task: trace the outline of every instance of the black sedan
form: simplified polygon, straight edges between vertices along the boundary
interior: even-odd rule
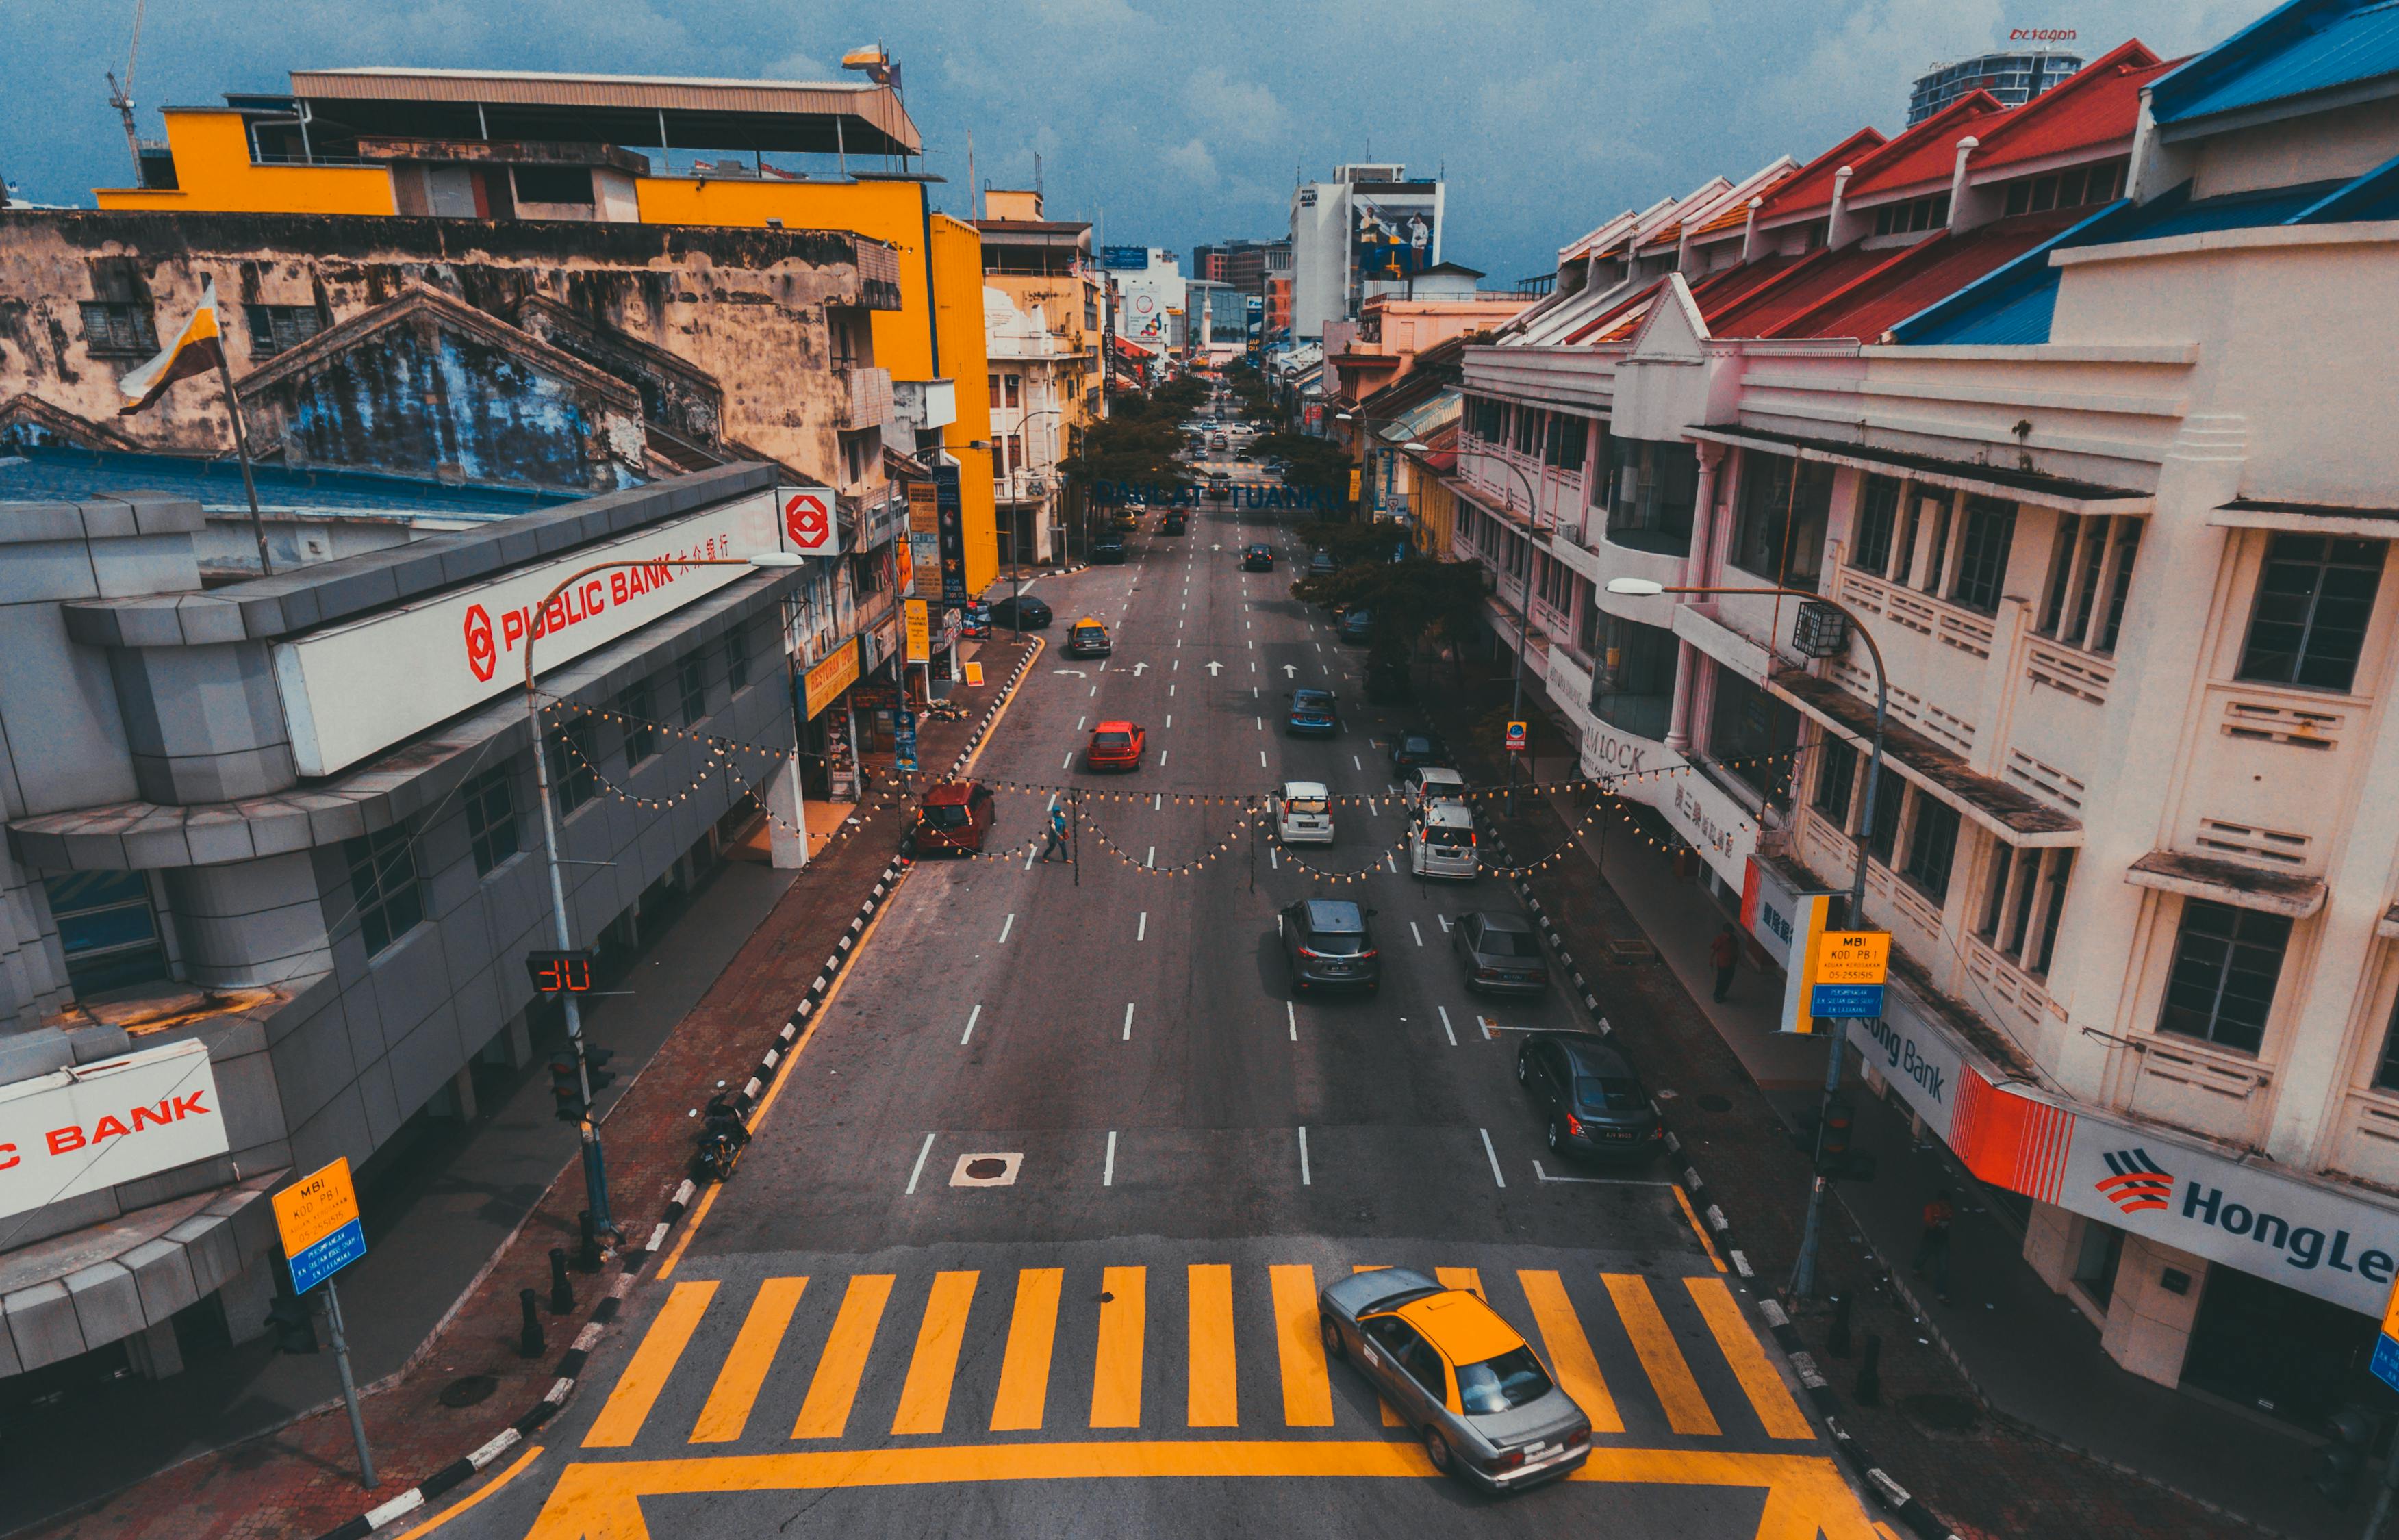
[[[1546,1143],[1557,1154],[1646,1158],[1662,1147],[1663,1130],[1650,1098],[1622,1057],[1598,1036],[1578,1033],[1547,1032],[1529,1034],[1518,1049],[1516,1075],[1546,1123]]]
[[[1282,939],[1296,993],[1328,987],[1361,987],[1372,994],[1379,988],[1379,953],[1366,922],[1376,912],[1348,900],[1308,899],[1293,904],[1281,912]]]
[[[1403,773],[1412,766],[1423,764],[1449,764],[1452,761],[1444,741],[1439,735],[1424,728],[1410,727],[1403,730],[1394,742],[1391,753],[1391,763],[1395,773]]]
[[[1274,555],[1271,546],[1262,543],[1253,543],[1244,547],[1242,559],[1243,571],[1259,572],[1272,572],[1274,565]]]
[[[1487,993],[1532,995],[1545,993],[1551,981],[1539,940],[1527,919],[1510,912],[1474,912],[1458,916],[1451,927],[1453,949],[1460,962],[1467,989]]]
[[[989,606],[993,626],[1013,629],[1045,629],[1052,624],[1054,617],[1051,608],[1041,599],[1029,595],[1002,597]]]

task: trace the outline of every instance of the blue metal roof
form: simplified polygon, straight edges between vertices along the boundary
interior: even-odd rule
[[[263,465],[254,470],[261,508],[283,513],[485,520],[503,519],[578,500],[568,493],[453,484],[358,472],[293,470]],[[66,501],[137,492],[163,493],[193,499],[210,510],[248,511],[237,462],[36,446],[18,454],[0,454],[0,501]]]
[[[2161,125],[2178,123],[2399,74],[2399,0],[2293,0],[2159,81],[2151,92],[2152,118]]]

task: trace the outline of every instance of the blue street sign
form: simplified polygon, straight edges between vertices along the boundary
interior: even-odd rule
[[[1809,1013],[1812,1017],[1872,1020],[1882,1017],[1884,1006],[1884,985],[1820,984],[1811,987]]]
[[[294,1292],[304,1294],[346,1266],[362,1259],[367,1250],[360,1220],[353,1219],[289,1259]]]
[[[2399,1341],[2386,1335],[2378,1334],[2369,1365],[2370,1371],[2376,1377],[2395,1389],[2399,1389]]]

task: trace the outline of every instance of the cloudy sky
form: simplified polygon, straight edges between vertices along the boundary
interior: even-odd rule
[[[844,48],[879,37],[903,62],[910,108],[925,133],[943,208],[968,212],[967,136],[986,185],[1027,185],[1040,153],[1052,216],[1100,218],[1106,241],[1181,249],[1215,238],[1281,235],[1295,173],[1321,178],[1344,158],[1398,160],[1450,179],[1445,255],[1507,278],[1551,270],[1556,248],[1610,214],[1789,152],[1804,159],[1863,122],[1901,127],[1907,81],[1928,63],[2005,45],[2011,28],[2073,28],[2087,57],[2135,34],[2169,56],[2208,46],[2266,9],[2265,0],[1876,0],[1794,5],[1787,0],[923,0],[905,6],[744,0],[331,0],[322,4],[150,0],[135,85],[145,135],[158,134],[157,103],[215,103],[224,91],[282,89],[288,69],[373,64],[830,79]],[[91,187],[127,181],[126,152],[102,74],[123,62],[134,0],[5,0],[9,43],[0,62],[0,172],[34,201],[89,205]]]

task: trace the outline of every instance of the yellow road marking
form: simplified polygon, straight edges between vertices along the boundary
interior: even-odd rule
[[[489,1498],[519,1474],[544,1452],[544,1446],[530,1446],[514,1463],[477,1491],[438,1516],[397,1536],[394,1540],[418,1540]]]
[[[1488,1303],[1477,1268],[1440,1267],[1435,1269],[1436,1278],[1444,1288],[1471,1292]]]
[[[834,1438],[843,1435],[894,1279],[890,1274],[852,1276],[792,1434],[793,1438]]]
[[[1377,1398],[1382,1426],[1396,1427],[1403,1425],[1395,1408],[1378,1394]],[[1353,1274],[1387,1269],[1389,1264],[1353,1264]]]
[[[1142,1376],[1145,1323],[1145,1268],[1141,1266],[1110,1266],[1104,1269],[1103,1290],[1093,1375],[1090,1424],[1092,1427],[1139,1427],[1141,1418]]]
[[[1671,1187],[1690,1225],[1718,1274],[1728,1273],[1728,1269],[1679,1183]]]
[[[1021,1269],[991,1423],[993,1431],[1037,1430],[1043,1423],[1064,1270],[1060,1268]]]
[[[1187,1425],[1193,1427],[1233,1427],[1239,1424],[1238,1370],[1235,1348],[1232,1271],[1228,1264],[1193,1264],[1188,1267],[1188,1318]]]
[[[761,1282],[740,1330],[689,1438],[695,1443],[736,1441],[740,1438],[806,1284],[806,1277],[769,1277]]]
[[[892,1428],[893,1434],[938,1434],[943,1430],[958,1356],[980,1273],[975,1271],[946,1271],[937,1274],[930,1291]]]
[[[585,1447],[623,1447],[631,1443],[676,1366],[718,1285],[712,1280],[675,1285],[583,1440]]]
[[[527,1535],[527,1540],[651,1540],[640,1502],[644,1497],[780,1492],[941,1483],[1160,1478],[1299,1477],[1430,1479],[1434,1474],[1417,1444],[1392,1440],[1186,1440],[915,1447],[573,1464],[565,1467]],[[1875,1529],[1830,1458],[1819,1455],[1599,1447],[1568,1481],[1767,1489],[1756,1540],[1877,1540]]]
[[[1286,1425],[1294,1426],[1331,1426],[1334,1422],[1330,1383],[1319,1325],[1320,1317],[1313,1266],[1304,1263],[1272,1265],[1269,1270]]]
[[[1642,1275],[1607,1273],[1602,1276],[1650,1383],[1658,1394],[1674,1432],[1716,1436],[1721,1431]]]
[[[1596,1358],[1556,1271],[1520,1270],[1518,1275],[1552,1369],[1561,1385],[1590,1417],[1595,1432],[1622,1433],[1622,1417],[1597,1365]]]
[[[1814,1431],[1766,1355],[1723,1280],[1711,1277],[1686,1277],[1685,1284],[1769,1434],[1777,1439],[1812,1439]]]

